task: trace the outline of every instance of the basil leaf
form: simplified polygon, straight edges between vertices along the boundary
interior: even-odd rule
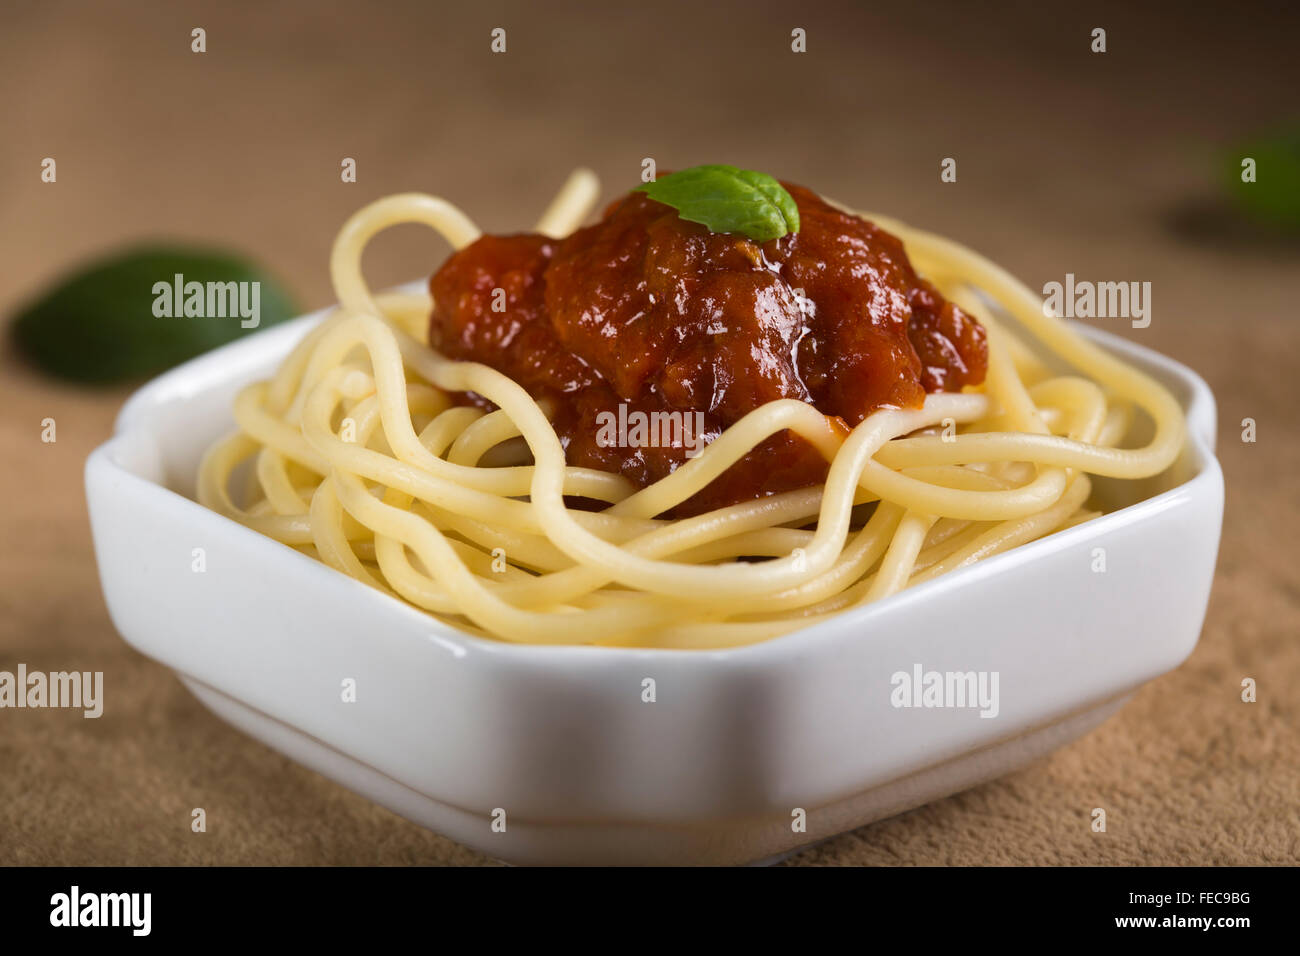
[[[795,201],[776,179],[766,174],[725,165],[703,165],[676,172],[636,188],[652,199],[674,208],[682,219],[704,225],[716,233],[739,233],[762,243],[799,230],[799,213]]]
[[[197,248],[145,246],[105,259],[74,273],[21,312],[11,328],[17,348],[44,371],[65,379],[86,383],[109,383],[141,379],[158,373],[213,348],[301,313],[287,291],[255,266],[228,253]],[[202,307],[192,295],[198,291],[197,283],[203,288]],[[181,276],[181,300],[175,297],[177,275]],[[194,313],[186,316],[186,299]]]

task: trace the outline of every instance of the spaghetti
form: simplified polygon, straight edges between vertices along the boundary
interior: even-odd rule
[[[1111,356],[1044,312],[1038,297],[998,266],[953,242],[878,216],[866,217],[901,239],[918,271],[967,312],[988,314],[980,295],[989,296],[1028,333],[1028,340],[988,318],[988,376],[958,393],[931,393],[917,409],[879,408],[847,433],[806,401],[770,401],[743,416],[672,473],[639,489],[620,474],[570,465],[552,423],[554,405],[487,365],[448,359],[425,344],[430,297],[410,294],[372,295],[361,274],[362,250],[372,236],[395,223],[424,222],[460,250],[480,236],[477,227],[451,203],[427,195],[402,194],[367,205],[346,223],[332,248],[331,275],[340,305],[301,341],[270,380],[245,387],[233,404],[238,431],[212,445],[199,468],[200,503],[471,633],[520,643],[715,648],[753,643],[793,631],[1090,518],[1090,474],[1134,480],[1160,473],[1174,461],[1183,443],[1184,417],[1174,397],[1151,378]],[[676,518],[665,517],[761,443],[786,429],[810,443],[830,463],[824,483]],[[572,232],[590,212],[598,190],[592,173],[577,171],[542,218],[537,231],[556,238]],[[1140,448],[1122,447],[1138,408],[1155,422],[1152,440]],[[483,397],[486,408],[456,403],[463,392]],[[1058,375],[1045,359],[1049,353],[1073,371]],[[578,498],[604,507],[575,507]]]

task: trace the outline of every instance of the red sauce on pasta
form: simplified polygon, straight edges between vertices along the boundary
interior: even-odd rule
[[[435,305],[430,324],[430,345],[448,357],[484,363],[508,375],[536,397],[553,399],[555,426],[570,464],[621,473],[642,488],[668,475],[687,460],[688,447],[665,447],[648,434],[639,442],[609,443],[611,418],[635,424],[638,412],[659,425],[702,423],[706,442],[766,401],[799,399],[852,427],[879,407],[918,408],[927,392],[952,391],[984,381],[988,350],[983,327],[915,273],[898,238],[857,216],[837,210],[803,187],[783,184],[799,206],[800,230],[764,244],[682,220],[673,209],[636,192],[611,205],[599,222],[559,241],[538,235],[485,236],[451,256],[430,280]],[[676,512],[686,514],[823,482],[828,464],[810,444],[786,431],[763,442]]]

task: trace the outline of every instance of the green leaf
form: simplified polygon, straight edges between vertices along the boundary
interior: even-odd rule
[[[1295,229],[1300,227],[1300,127],[1293,126],[1281,128],[1241,143],[1224,158],[1224,179],[1231,195],[1239,209],[1259,222]],[[1255,160],[1256,181],[1244,183],[1242,161],[1248,157]]]
[[[11,331],[19,350],[49,374],[84,383],[111,383],[146,378],[211,349],[300,313],[285,288],[255,266],[228,253],[196,248],[145,246],[97,262],[69,276],[17,315]],[[155,304],[161,312],[161,282],[173,290],[176,275],[182,276],[182,294],[190,283],[200,283],[204,290],[202,315],[155,315]],[[227,298],[230,289],[225,283],[257,283],[258,285],[237,285],[233,291],[242,292],[242,313],[256,312],[257,325],[241,314],[241,298]],[[207,283],[222,283],[208,309]],[[173,295],[167,293],[167,306],[174,306]]]
[[[676,172],[636,188],[652,199],[675,208],[682,219],[701,224],[716,233],[739,233],[761,243],[799,230],[799,211],[794,200],[776,179],[766,174],[725,165],[703,165]]]

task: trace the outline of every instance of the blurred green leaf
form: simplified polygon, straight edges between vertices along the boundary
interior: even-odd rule
[[[20,312],[11,328],[18,349],[42,369],[59,377],[85,383],[109,383],[141,379],[156,374],[204,352],[301,313],[286,289],[256,266],[234,255],[212,249],[146,245],[99,261],[72,274]],[[191,283],[220,283],[211,312],[225,311],[225,315],[184,315],[155,315],[155,305],[162,295],[160,282],[174,289],[176,275],[182,276],[182,290]],[[257,306],[257,327],[243,327],[239,298],[225,299],[232,283],[258,283],[243,287],[245,312]],[[174,296],[168,295],[166,305],[173,305]]]
[[[1244,141],[1229,154],[1225,163],[1226,184],[1236,207],[1252,219],[1277,226],[1300,229],[1300,125],[1279,130]],[[1255,182],[1243,182],[1243,160],[1249,158],[1255,161]]]

